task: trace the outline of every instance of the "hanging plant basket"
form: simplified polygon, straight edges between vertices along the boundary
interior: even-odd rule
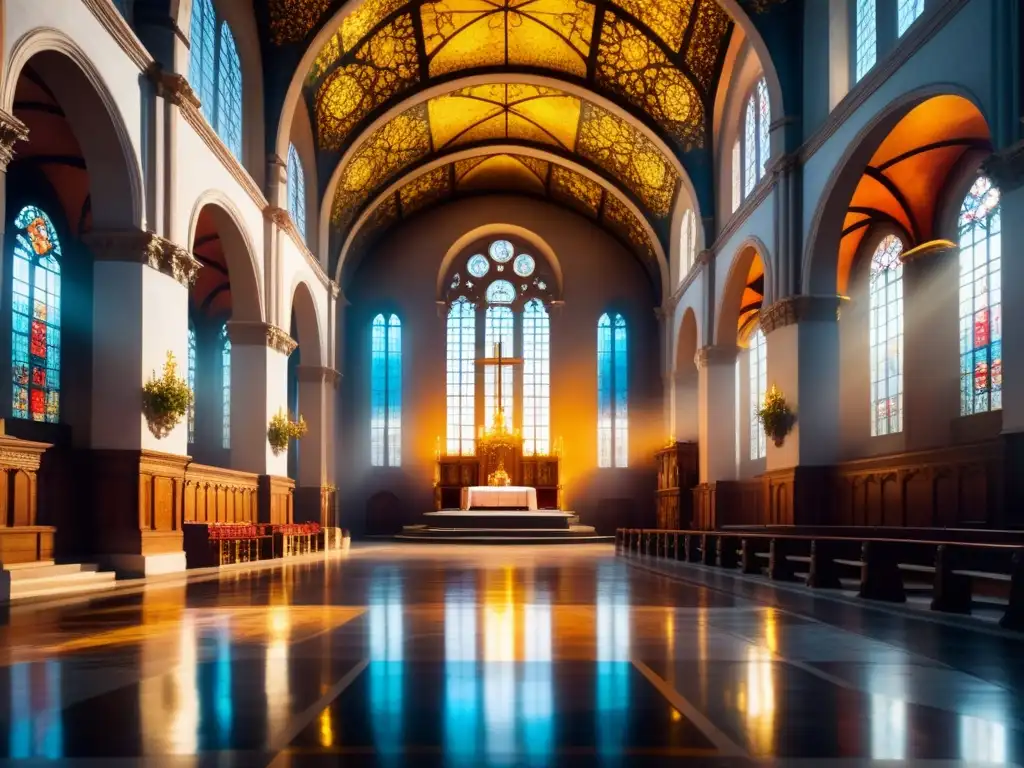
[[[177,365],[173,353],[168,351],[162,374],[159,378],[154,371],[150,379],[143,387],[142,410],[151,433],[159,440],[168,436],[187,413],[193,402],[193,394],[187,383],[177,372]]]
[[[267,433],[268,441],[275,456],[279,455],[287,449],[289,443],[291,439],[299,440],[307,433],[308,428],[301,414],[297,421],[293,421],[281,409],[270,421]]]
[[[776,447],[782,447],[786,436],[790,433],[796,420],[795,415],[789,407],[783,395],[773,383],[766,395],[762,407],[758,410],[757,415],[767,437],[772,439]]]

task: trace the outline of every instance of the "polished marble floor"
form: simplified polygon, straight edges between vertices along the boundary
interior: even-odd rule
[[[938,624],[910,614],[885,613],[715,577],[698,568],[678,568],[673,578],[632,566],[605,546],[496,548],[378,545],[323,562],[159,584],[140,591],[59,605],[10,608],[0,629],[0,765],[293,767],[318,766],[709,766],[1016,765],[1024,764],[1024,642],[996,633]]]

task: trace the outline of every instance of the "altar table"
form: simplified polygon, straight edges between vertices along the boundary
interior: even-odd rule
[[[504,510],[513,509],[533,511],[538,511],[536,489],[532,487],[502,486],[477,486],[461,488],[461,497],[460,510]]]

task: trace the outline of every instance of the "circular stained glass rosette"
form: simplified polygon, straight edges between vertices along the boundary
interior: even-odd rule
[[[467,267],[470,274],[475,277],[480,278],[484,277],[489,270],[490,266],[489,261],[482,255],[478,254],[473,256],[468,260]]]
[[[510,261],[514,254],[514,247],[508,240],[499,240],[492,243],[489,248],[489,253],[492,259],[499,263],[504,263]]]
[[[535,264],[533,257],[527,254],[520,254],[514,261],[513,269],[518,276],[523,277],[528,277],[534,272]]]
[[[488,286],[485,296],[488,303],[495,304],[509,304],[515,301],[516,293],[514,286],[506,280],[496,280]]]

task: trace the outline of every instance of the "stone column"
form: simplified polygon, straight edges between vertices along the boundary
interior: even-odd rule
[[[739,350],[736,346],[718,345],[702,347],[697,354],[698,381],[699,471],[701,484],[735,479],[737,471],[736,405],[736,366]]]
[[[841,299],[837,296],[797,296],[784,299],[762,309],[760,315],[761,329],[767,336],[768,386],[777,386],[795,415],[795,423],[780,447],[769,438],[767,449],[768,519],[781,523],[802,524],[830,522],[830,497],[827,484],[831,466],[838,459],[839,401],[839,360],[838,313]]]
[[[94,255],[93,360],[91,446],[92,450],[96,541],[101,560],[119,571],[144,575],[185,569],[182,534],[184,468],[187,462],[187,426],[185,418],[165,436],[151,428],[142,412],[142,387],[154,374],[160,376],[169,352],[175,356],[182,379],[187,375],[187,296],[200,265],[186,250],[148,231],[97,231],[85,238]]]
[[[997,525],[1017,525],[1021,519],[1024,502],[1024,385],[1024,298],[1024,263],[1017,255],[1024,243],[1024,141],[1020,141],[1007,149],[990,157],[983,168],[1000,190],[1001,200],[1002,346],[1003,387],[1002,392],[1002,438],[1004,446],[1004,490],[1003,517]]]
[[[673,358],[672,349],[674,337],[672,322],[674,312],[672,305],[655,308],[655,315],[658,321],[660,346],[660,367],[663,395],[662,422],[662,434],[671,439],[675,437],[675,429],[676,413],[673,368]]]
[[[335,392],[341,375],[335,370],[325,367],[300,365],[297,370],[299,397],[302,413],[309,427],[309,432],[301,442],[297,485],[295,493],[295,519],[300,522],[316,521],[326,526],[336,524],[333,513],[334,489],[329,479],[330,473],[328,444],[332,439]]]
[[[281,328],[267,323],[248,321],[228,321],[228,332],[231,344],[231,468],[260,476],[259,501],[259,521],[267,523],[286,523],[292,521],[292,497],[294,483],[287,475],[287,453],[273,454],[267,435],[270,419],[280,411],[287,411],[287,358],[296,347],[296,342]]]

